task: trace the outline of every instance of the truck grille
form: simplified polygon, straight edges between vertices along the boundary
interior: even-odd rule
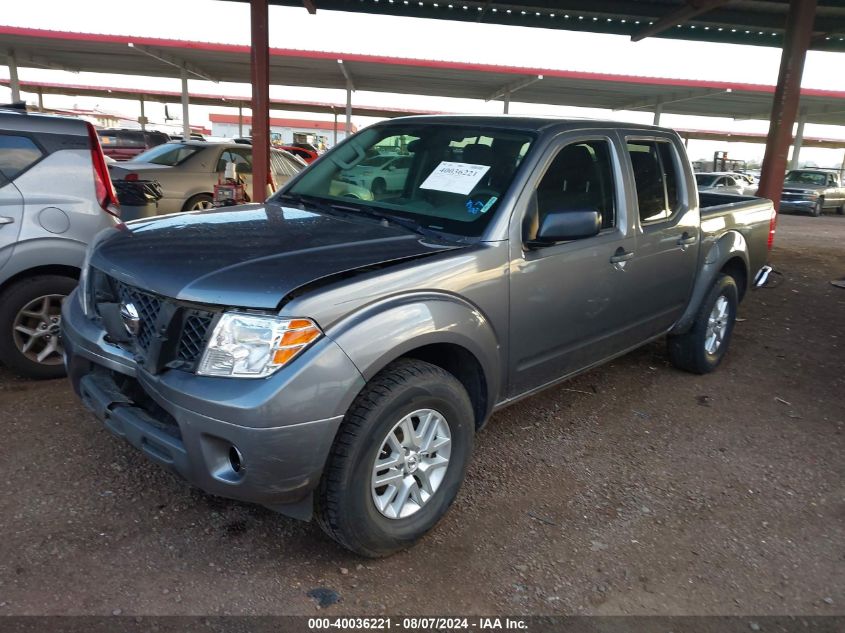
[[[120,303],[132,303],[138,311],[140,318],[140,326],[137,336],[137,344],[145,351],[149,349],[156,321],[160,312],[162,303],[161,299],[153,295],[139,290],[122,282],[114,281]]]
[[[92,273],[97,279],[91,283],[96,288],[94,301],[96,305],[117,303],[121,304],[132,303],[137,310],[140,322],[137,333],[128,340],[124,331],[116,339],[118,344],[134,354],[137,360],[152,372],[167,368],[192,371],[200,359],[218,312],[158,295],[136,287],[92,269]]]
[[[811,199],[811,193],[802,190],[786,189],[782,190],[782,199],[787,200],[807,200]]]
[[[197,362],[204,348],[213,318],[213,313],[197,313],[189,316],[185,319],[180,340],[178,354],[179,359],[188,362],[193,363]]]

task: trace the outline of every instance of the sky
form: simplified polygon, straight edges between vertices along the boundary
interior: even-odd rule
[[[270,7],[270,46],[298,49],[370,54],[632,75],[775,84],[780,62],[780,50],[775,48],[680,41],[652,38],[636,43],[623,36],[362,14],[318,10],[315,16],[300,8]],[[29,2],[6,2],[0,22],[6,25],[83,32],[157,37],[237,44],[249,44],[249,4],[214,0],[62,0],[37,0]],[[502,102],[357,92],[352,103],[450,112],[501,113]],[[20,80],[143,88],[180,91],[179,80],[20,68]],[[801,86],[845,91],[845,53],[810,51],[806,63]],[[514,114],[550,114],[651,123],[651,112],[625,112],[519,103],[515,98],[509,111]],[[703,130],[767,132],[767,122],[663,114],[660,125]],[[44,97],[46,108],[78,107],[91,108],[137,117],[140,113],[138,103],[118,100],[52,96]],[[762,159],[764,145],[699,141],[690,141],[691,159],[712,157],[713,151],[728,149],[732,158]],[[273,86],[271,97],[343,103],[344,91]],[[248,84],[218,84],[191,79],[190,91],[226,95],[249,95]],[[843,161],[843,151],[803,148],[801,157],[822,166],[833,166]],[[845,139],[845,127],[806,125],[805,135]],[[233,113],[227,108],[191,106],[191,123],[207,124],[209,112]],[[147,103],[146,114],[152,122],[164,122],[164,105]],[[286,112],[274,115],[313,119],[321,115]],[[375,119],[352,117],[358,127],[372,123]],[[0,86],[0,99],[9,100],[9,90]],[[0,65],[0,76],[8,78],[8,68]]]

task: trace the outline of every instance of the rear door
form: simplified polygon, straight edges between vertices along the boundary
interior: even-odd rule
[[[24,198],[14,183],[15,179],[33,166],[44,156],[44,152],[31,138],[11,133],[0,133],[0,269],[7,262],[18,239],[23,220]]]
[[[694,187],[687,179],[682,156],[672,134],[651,136],[625,136],[632,208],[637,225],[635,253],[627,268],[625,308],[630,320],[632,338],[644,340],[666,331],[680,317],[688,302],[696,276],[698,263],[699,209]]]

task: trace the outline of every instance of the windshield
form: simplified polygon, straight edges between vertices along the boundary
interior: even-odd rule
[[[785,182],[790,183],[798,183],[824,186],[827,182],[827,174],[820,172],[796,171],[791,171],[787,176]]]
[[[698,187],[709,187],[713,185],[717,177],[715,176],[704,174],[696,174],[695,176]]]
[[[180,164],[204,148],[197,146],[187,145],[180,143],[167,143],[155,147],[145,152],[139,154],[132,160],[135,162],[145,162],[167,166],[174,166]]]
[[[309,168],[285,194],[309,196],[332,202],[341,202],[347,207],[374,210],[412,221],[421,228],[473,237],[480,236],[508,188],[518,167],[524,158],[534,138],[532,133],[506,129],[418,122],[370,127],[330,152],[320,161]],[[361,169],[362,165],[384,169]]]

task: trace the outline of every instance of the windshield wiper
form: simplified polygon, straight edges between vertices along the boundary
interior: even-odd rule
[[[353,205],[348,205],[340,203],[332,203],[331,206],[336,209],[347,210],[374,218],[389,224],[394,224],[410,230],[416,233],[427,237],[432,235],[439,236],[437,232],[427,229],[411,219],[382,211],[370,205],[357,202]]]
[[[279,197],[283,200],[288,200],[305,205],[312,205],[320,210],[335,214],[349,212],[369,217],[388,224],[393,224],[404,228],[424,237],[435,237],[439,239],[444,239],[440,232],[420,226],[417,222],[408,218],[384,212],[372,206],[360,202],[356,200],[355,203],[346,204],[339,202],[325,200],[314,196],[308,196],[300,194],[285,193]]]

